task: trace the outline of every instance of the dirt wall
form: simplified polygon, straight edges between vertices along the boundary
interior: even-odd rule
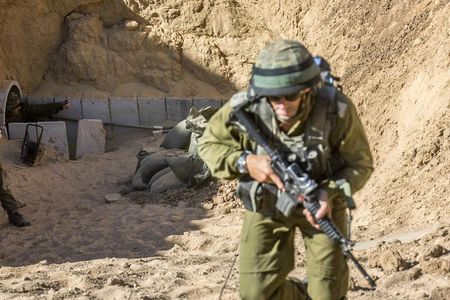
[[[412,226],[418,222],[428,222],[445,217],[450,203],[447,171],[450,167],[449,123],[450,75],[450,4],[444,0],[410,2],[401,0],[355,1],[342,0],[328,1],[254,1],[248,0],[226,1],[180,0],[158,1],[107,1],[95,0],[73,1],[4,1],[0,2],[0,79],[15,79],[21,83],[25,93],[45,95],[113,95],[124,96],[147,95],[165,95],[185,97],[226,97],[246,85],[252,63],[258,50],[270,40],[278,38],[300,39],[314,54],[321,54],[329,60],[336,74],[342,76],[344,89],[356,104],[369,136],[376,162],[376,171],[366,187],[359,195],[360,211],[356,222],[362,225],[385,218],[387,212],[395,211],[398,217],[385,223]]]

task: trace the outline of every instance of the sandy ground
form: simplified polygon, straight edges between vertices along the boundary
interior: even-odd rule
[[[77,161],[62,161],[49,154],[39,166],[26,167],[17,160],[18,143],[8,143],[7,153],[3,153],[4,164],[9,172],[7,179],[15,196],[28,205],[22,211],[33,224],[29,227],[18,229],[9,225],[5,214],[0,214],[0,299],[220,299],[238,299],[238,274],[237,269],[239,237],[243,209],[233,194],[235,182],[212,182],[202,188],[172,191],[160,197],[150,197],[144,192],[134,192],[113,203],[105,203],[104,194],[120,191],[134,171],[136,160],[135,155],[143,145],[158,145],[161,137],[145,136],[133,141],[127,133],[129,140],[113,146],[113,150],[102,155],[86,157]],[[378,283],[378,289],[371,292],[361,275],[352,266],[349,298],[354,299],[450,299],[450,245],[449,224],[445,222],[406,233],[400,227],[393,230],[390,236],[378,236],[376,226],[354,228],[356,237],[363,235],[367,241],[358,245],[354,253]],[[296,265],[293,275],[304,277],[304,258],[299,235]]]

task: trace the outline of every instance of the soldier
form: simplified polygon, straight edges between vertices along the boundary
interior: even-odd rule
[[[3,169],[2,169],[0,164],[0,174],[1,172],[0,181],[0,202],[3,209],[7,212],[9,223],[13,225],[18,227],[22,227],[29,226],[30,222],[26,221],[24,217],[18,211],[19,207],[20,208],[26,205],[21,203],[15,199],[9,190],[5,182],[5,173]]]
[[[31,104],[25,103],[21,101],[20,95],[13,91],[9,92],[7,100],[6,109],[5,123],[18,122],[33,122],[37,121],[41,118],[47,118],[52,115],[57,113],[62,110],[69,108],[71,104],[69,100],[59,102],[42,104]]]
[[[16,122],[31,122],[36,121],[40,118],[48,117],[70,106],[70,101],[66,100],[62,102],[51,103],[47,104],[32,104],[22,103],[20,95],[14,91],[10,91],[7,98],[6,108],[5,123]],[[0,164],[0,170],[1,174],[0,181],[0,199],[1,205],[8,215],[9,223],[19,227],[29,226],[30,222],[26,221],[24,217],[18,212],[18,209],[26,205],[16,200],[9,190],[5,182],[6,172],[2,169]]]
[[[329,215],[343,234],[346,234],[346,203],[336,184],[337,180],[344,179],[350,184],[353,191],[359,190],[368,179],[373,170],[373,162],[365,132],[352,102],[341,92],[324,84],[319,69],[308,50],[297,41],[281,40],[268,45],[257,56],[248,90],[236,94],[211,118],[198,146],[198,152],[210,169],[213,176],[231,179],[240,179],[237,193],[246,207],[240,239],[240,297],[244,299],[345,299],[348,285],[348,266],[339,246],[333,243],[321,230],[315,220]],[[270,159],[262,148],[249,139],[248,135],[228,122],[233,106],[249,99],[260,99],[252,102],[248,108],[259,125],[269,129],[280,142],[279,149],[295,153],[302,166],[307,164],[309,175],[319,183],[317,194],[321,208],[314,217],[299,205],[292,216],[286,217],[276,209],[275,204],[284,187],[283,183],[270,166]],[[306,251],[307,284],[287,276],[294,267],[294,242],[295,228],[300,228]]]

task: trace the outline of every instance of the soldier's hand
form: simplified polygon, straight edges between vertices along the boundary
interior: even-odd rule
[[[70,100],[65,100],[63,105],[63,109],[66,109],[70,107],[71,105],[71,104]]]
[[[247,167],[249,174],[252,178],[258,182],[270,183],[274,183],[278,189],[284,191],[284,185],[280,178],[276,175],[272,168],[270,164],[270,157],[267,155],[261,155],[249,154],[246,158]]]
[[[327,192],[323,191],[324,190],[319,190],[318,193],[318,199],[320,206],[320,208],[316,214],[314,218],[311,213],[305,209],[304,208],[303,213],[310,224],[317,229],[320,229],[320,225],[315,221],[327,216],[331,218],[332,211],[330,205],[329,206],[328,196]]]

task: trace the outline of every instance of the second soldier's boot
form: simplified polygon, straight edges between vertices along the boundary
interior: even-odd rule
[[[8,211],[7,213],[8,215],[9,223],[13,225],[18,227],[22,227],[29,226],[30,224],[30,222],[26,221],[24,217],[18,212],[12,212]]]

